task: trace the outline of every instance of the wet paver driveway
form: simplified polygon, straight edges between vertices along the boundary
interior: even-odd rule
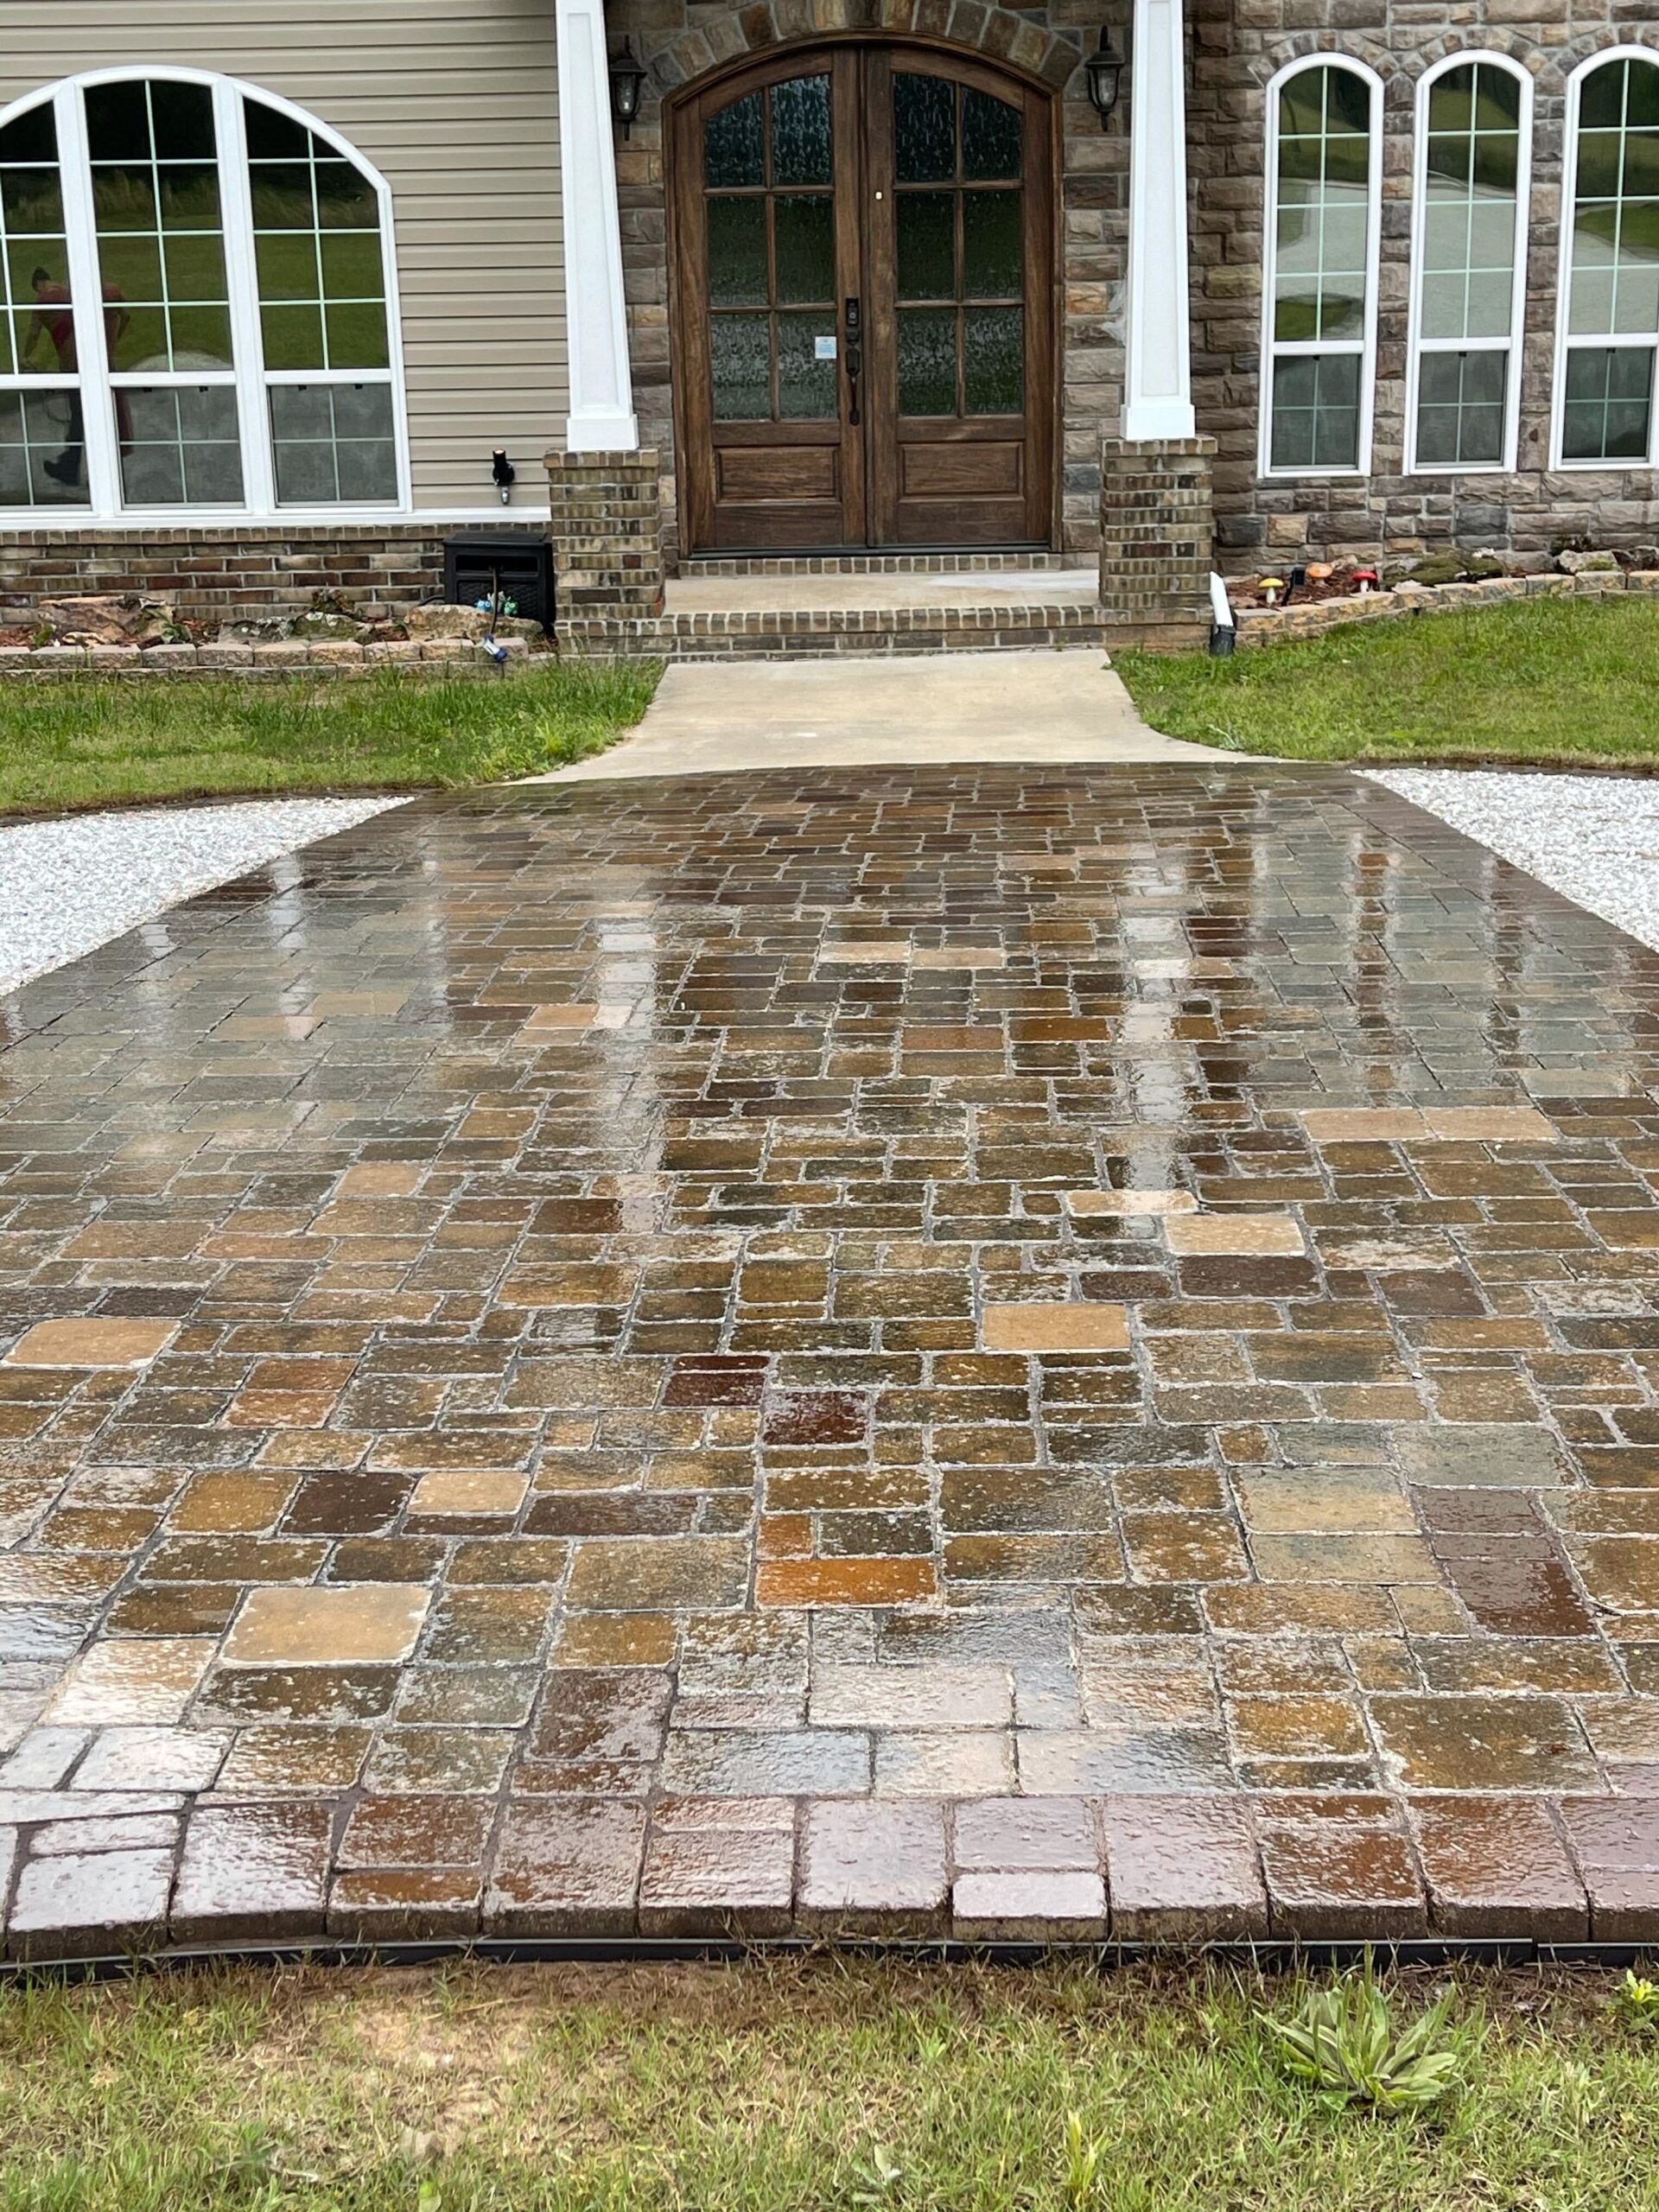
[[[1217,765],[1127,770],[864,769],[499,791],[410,806],[194,904],[7,1002],[0,1174],[0,1881],[11,1956],[309,1934],[584,1936],[831,1929],[978,1935],[1659,1935],[1659,960],[1375,786],[1325,770]]]

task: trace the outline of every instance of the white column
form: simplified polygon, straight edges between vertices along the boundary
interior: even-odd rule
[[[1195,431],[1190,380],[1184,37],[1181,0],[1135,0],[1131,67],[1129,242],[1127,314],[1126,378],[1121,434],[1129,441],[1151,441],[1192,437]]]
[[[603,0],[556,0],[561,148],[561,176],[570,410],[566,422],[566,447],[571,452],[634,451],[640,442],[633,408],[626,316]]]

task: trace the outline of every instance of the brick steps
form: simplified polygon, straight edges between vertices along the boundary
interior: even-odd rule
[[[1074,556],[1046,550],[976,551],[943,550],[797,555],[695,555],[684,558],[681,572],[687,576],[758,576],[891,575],[987,575],[1077,570],[1081,564]]]
[[[990,602],[947,607],[849,607],[682,612],[653,618],[569,620],[559,625],[560,652],[571,658],[656,658],[680,661],[933,652],[942,651],[992,652],[1104,645],[1107,632],[1103,610],[1093,604]]]

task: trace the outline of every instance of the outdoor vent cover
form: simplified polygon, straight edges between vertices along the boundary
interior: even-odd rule
[[[551,631],[554,613],[551,549],[550,541],[521,536],[466,536],[445,540],[444,595],[450,603],[470,606],[486,597],[498,585],[505,598],[513,601],[518,617],[540,621],[544,630]]]

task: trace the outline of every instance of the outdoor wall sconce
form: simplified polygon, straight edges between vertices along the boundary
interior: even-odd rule
[[[632,125],[638,117],[641,91],[648,73],[632,52],[631,41],[626,38],[620,53],[609,60],[608,69],[611,101],[614,121],[620,126],[625,140],[631,136]]]
[[[1117,103],[1124,60],[1110,46],[1106,30],[1103,26],[1098,50],[1084,62],[1088,95],[1104,125]]]
[[[501,503],[505,505],[510,503],[512,486],[516,480],[516,471],[504,448],[493,450],[492,460],[492,479],[498,490]]]

